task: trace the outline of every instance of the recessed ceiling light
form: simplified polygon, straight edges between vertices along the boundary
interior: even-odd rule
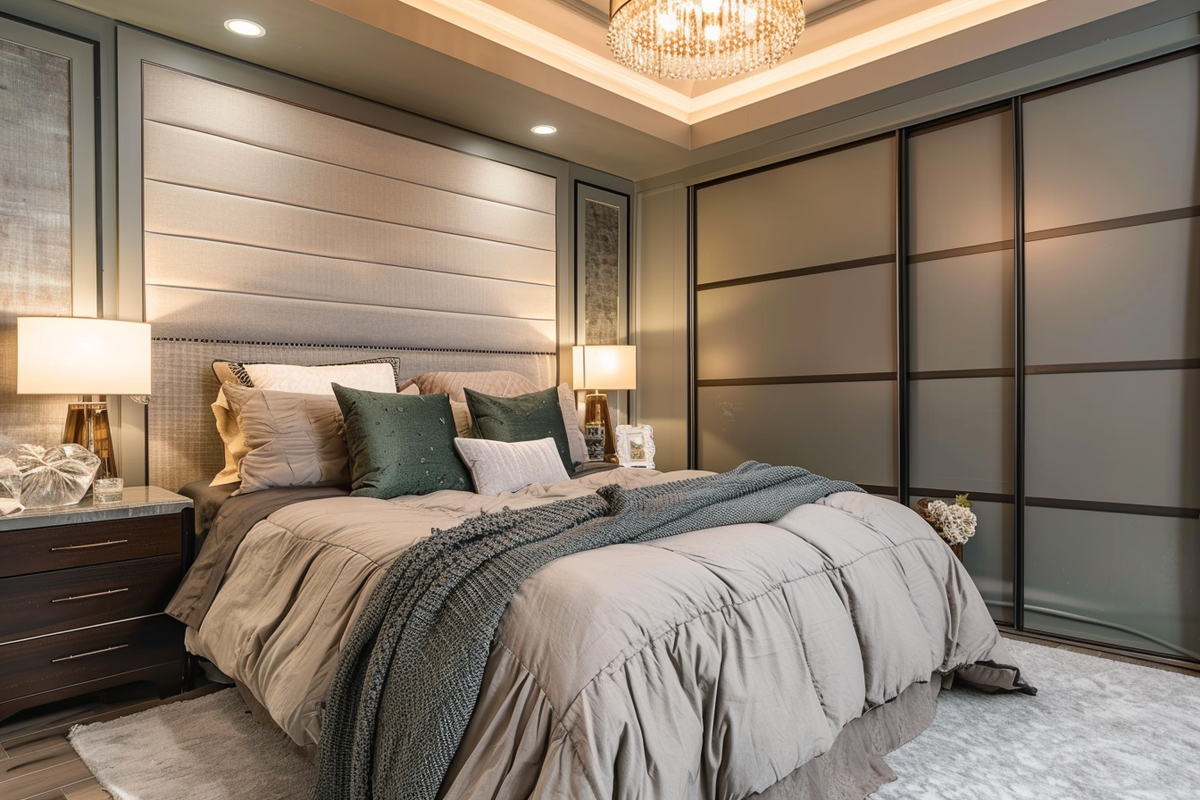
[[[548,135],[556,133],[557,128],[551,125],[541,124],[540,125],[536,125],[531,128],[532,132],[539,135]]]
[[[247,37],[256,38],[264,36],[266,31],[263,26],[255,22],[244,19],[230,19],[225,21],[224,26],[226,29],[236,34]]]

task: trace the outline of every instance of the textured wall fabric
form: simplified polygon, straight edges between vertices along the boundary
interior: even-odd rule
[[[403,495],[421,495],[445,489],[469,491],[471,484],[467,471],[454,450],[455,424],[447,396],[443,394],[417,395],[389,394],[359,391],[335,385],[334,391],[345,418],[346,440],[350,455],[352,482],[352,495],[385,499]]]
[[[0,217],[3,221],[3,233],[0,237],[0,297],[4,297],[0,318],[0,454],[23,442],[48,446],[59,442],[68,398],[16,394],[16,316],[72,314],[70,63],[66,58],[12,42],[0,40],[0,71],[4,76],[0,99],[0,175],[4,176],[5,189],[0,194]]]
[[[161,67],[144,66],[143,129],[146,313],[158,336],[315,344],[426,347],[550,353],[556,349],[557,187],[555,178],[388,132]]]
[[[567,473],[575,471],[559,398],[558,387],[544,390],[514,397],[501,398],[481,393],[468,388],[464,390],[476,433],[484,438],[508,442],[530,441],[548,437],[553,439]]]
[[[469,470],[477,493],[490,495],[517,491],[535,483],[551,483],[569,479],[553,438],[548,437],[544,439],[511,443],[485,439],[455,438],[454,445],[460,457]]]

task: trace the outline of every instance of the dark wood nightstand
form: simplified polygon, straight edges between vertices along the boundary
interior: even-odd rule
[[[91,496],[74,506],[29,510],[19,515],[0,517],[0,721],[21,709],[137,680],[155,680],[162,696],[182,692],[185,678],[183,625],[161,613],[180,582],[186,552],[185,510],[190,513],[192,500],[156,487],[130,487],[119,503],[93,504]]]

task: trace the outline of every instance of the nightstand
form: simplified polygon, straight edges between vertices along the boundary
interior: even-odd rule
[[[162,613],[181,580],[187,550],[185,519],[192,510],[192,500],[156,487],[129,487],[118,503],[94,504],[90,495],[74,506],[28,510],[18,515],[0,517],[0,720],[24,708],[138,680],[155,680],[162,696],[181,692],[185,681],[184,626]]]

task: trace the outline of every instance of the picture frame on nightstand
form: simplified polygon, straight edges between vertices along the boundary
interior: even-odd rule
[[[619,466],[654,469],[655,449],[652,426],[648,425],[618,425],[615,432],[617,441],[616,447]]]

